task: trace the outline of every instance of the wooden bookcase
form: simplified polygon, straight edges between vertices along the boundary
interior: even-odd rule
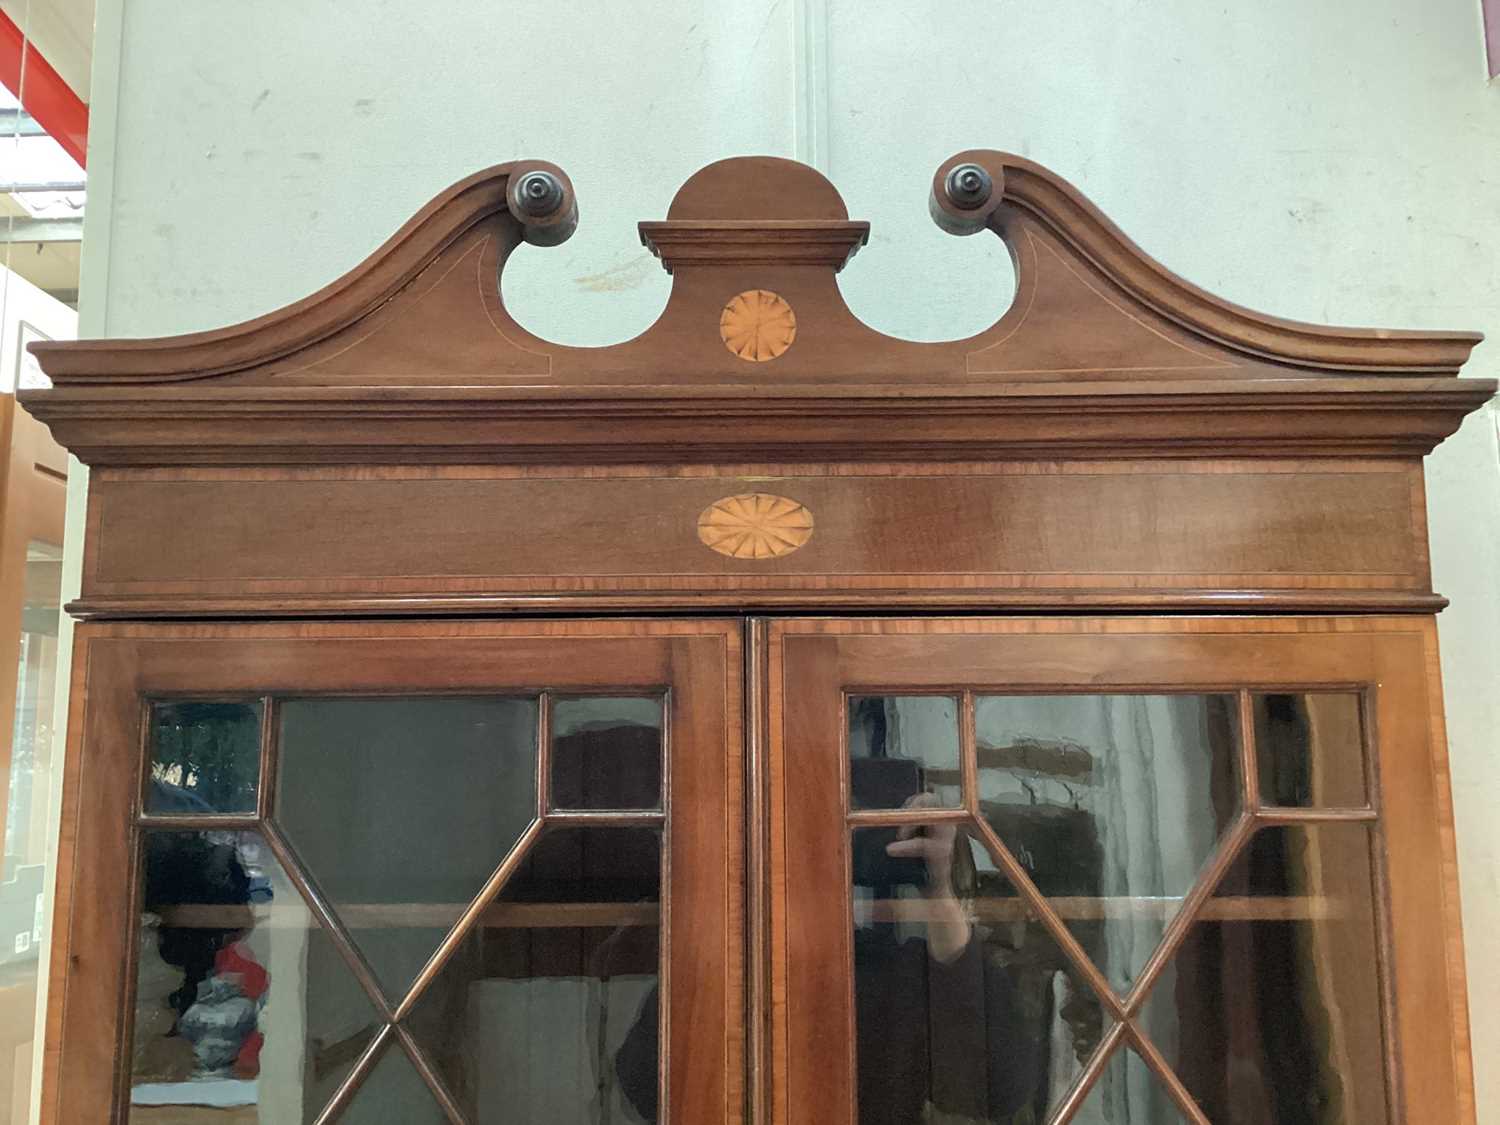
[[[703,168],[640,235],[675,279],[666,311],[641,337],[607,348],[564,347],[532,336],[506,312],[498,279],[513,248],[567,238],[578,214],[568,177],[541,161],[501,165],[454,185],[355,270],[306,300],[246,324],[177,338],[36,345],[54,387],[23,400],[92,471],[75,657],[45,1095],[47,1122],[414,1121],[918,1122],[1473,1122],[1461,937],[1424,510],[1422,458],[1496,387],[1459,376],[1476,334],[1338,329],[1279,320],[1220,301],[1156,264],[1060,177],[1019,156],[973,150],[937,169],[931,211],[946,230],[1002,237],[1018,270],[1015,301],[973,338],[924,344],[879,335],[848,312],[834,276],[869,235],[820,174],[787,160],[740,157]]]

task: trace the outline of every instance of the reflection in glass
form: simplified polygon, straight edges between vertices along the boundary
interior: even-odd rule
[[[590,697],[556,699],[552,710],[552,778],[551,807],[558,809],[660,809],[662,786],[662,697]]]
[[[1187,1120],[1166,1089],[1139,1055],[1132,1048],[1121,1046],[1112,1054],[1077,1114],[1072,1119],[1072,1125],[1177,1125]],[[1240,1125],[1240,1117],[1212,1118],[1216,1125]]]
[[[1227,695],[1101,695],[983,696],[976,700],[976,735],[981,813],[1039,887],[1054,903],[1097,966],[1120,993],[1128,991],[1239,809],[1235,697]]]
[[[1359,694],[1350,692],[1349,693],[1267,694],[1253,696],[1254,731],[1262,804],[1301,807],[1359,807],[1367,804]]]
[[[660,834],[652,828],[553,829],[541,838],[418,1003],[408,1023],[414,1035],[476,1125],[525,1121],[617,1125],[657,1120],[661,861]]]
[[[35,866],[35,875],[24,878],[23,898],[18,896],[15,904],[30,913],[33,897],[41,892],[41,872],[46,850],[46,808],[52,759],[52,733],[61,579],[61,549],[33,540],[27,546],[23,585],[14,719],[12,724],[10,770],[4,835],[5,881],[20,877],[22,868]]]
[[[362,1082],[350,1103],[338,1120],[341,1125],[447,1125],[448,1118],[400,1045],[392,1043],[386,1047],[378,1061]]]
[[[372,1005],[266,846],[256,833],[148,831],[145,835],[142,910],[131,1053],[131,1122],[165,1121],[209,1124],[229,1120],[278,1124],[313,1121],[379,1027]]]
[[[1381,1125],[1388,1120],[1383,1072],[1382,1026],[1369,829],[1357,822],[1262,828],[1232,867],[1149,995],[1140,1021],[1210,1120],[1255,1125]]]
[[[252,814],[256,811],[260,754],[261,702],[185,701],[156,702],[150,710],[151,768],[145,803],[147,813],[196,815],[218,813]]]
[[[292,700],[282,704],[276,818],[306,871],[340,917],[391,998],[400,998],[465,907],[471,902],[535,816],[537,704],[533,698],[408,698],[404,699]]]
[[[10,754],[5,803],[0,812],[3,817],[4,861],[0,884],[0,1029],[10,1028],[11,1055],[0,1061],[0,1106],[5,1106],[7,1089],[24,1097],[30,1078],[37,991],[38,959],[44,936],[44,889],[48,842],[48,809],[53,763],[53,717],[57,672],[57,649],[61,579],[61,549],[36,540],[28,541],[19,590],[13,586],[10,593],[20,596],[20,605],[12,603],[11,612],[19,611],[19,634],[5,638],[16,658],[14,708],[10,729]]]
[[[928,794],[919,803],[957,808],[962,802],[958,699],[949,696],[893,695],[889,696],[850,696],[847,701],[852,809],[890,809],[918,803],[919,794]]]
[[[855,829],[852,834],[854,926],[853,944],[859,1125],[906,1125],[929,1121],[1043,1121],[1071,1087],[1108,1027],[1103,1007],[983,850],[952,823],[900,829]]]

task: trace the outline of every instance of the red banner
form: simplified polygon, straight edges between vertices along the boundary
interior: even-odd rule
[[[4,12],[0,12],[0,83],[19,99],[22,106],[63,148],[81,166],[85,166],[88,122],[88,107],[26,38],[19,27]]]

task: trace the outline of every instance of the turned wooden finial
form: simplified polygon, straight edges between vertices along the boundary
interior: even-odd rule
[[[509,177],[506,194],[507,207],[513,216],[522,223],[525,239],[535,245],[549,246],[559,244],[571,236],[577,226],[578,216],[576,201],[571,184],[560,170],[551,164],[539,164],[520,168]]]

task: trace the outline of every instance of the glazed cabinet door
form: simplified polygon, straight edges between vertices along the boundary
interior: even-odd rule
[[[1417,619],[1271,620],[802,620],[770,623],[765,648],[769,784],[769,1041],[762,1058],[770,1120],[788,1125],[962,1123],[1129,1125],[1356,1125],[1472,1121],[1448,807],[1431,622]]]
[[[719,622],[594,622],[83,626],[78,635],[53,973],[46,1121],[192,1124],[544,1122],[608,1125],[743,1119],[743,789],[739,625]]]

